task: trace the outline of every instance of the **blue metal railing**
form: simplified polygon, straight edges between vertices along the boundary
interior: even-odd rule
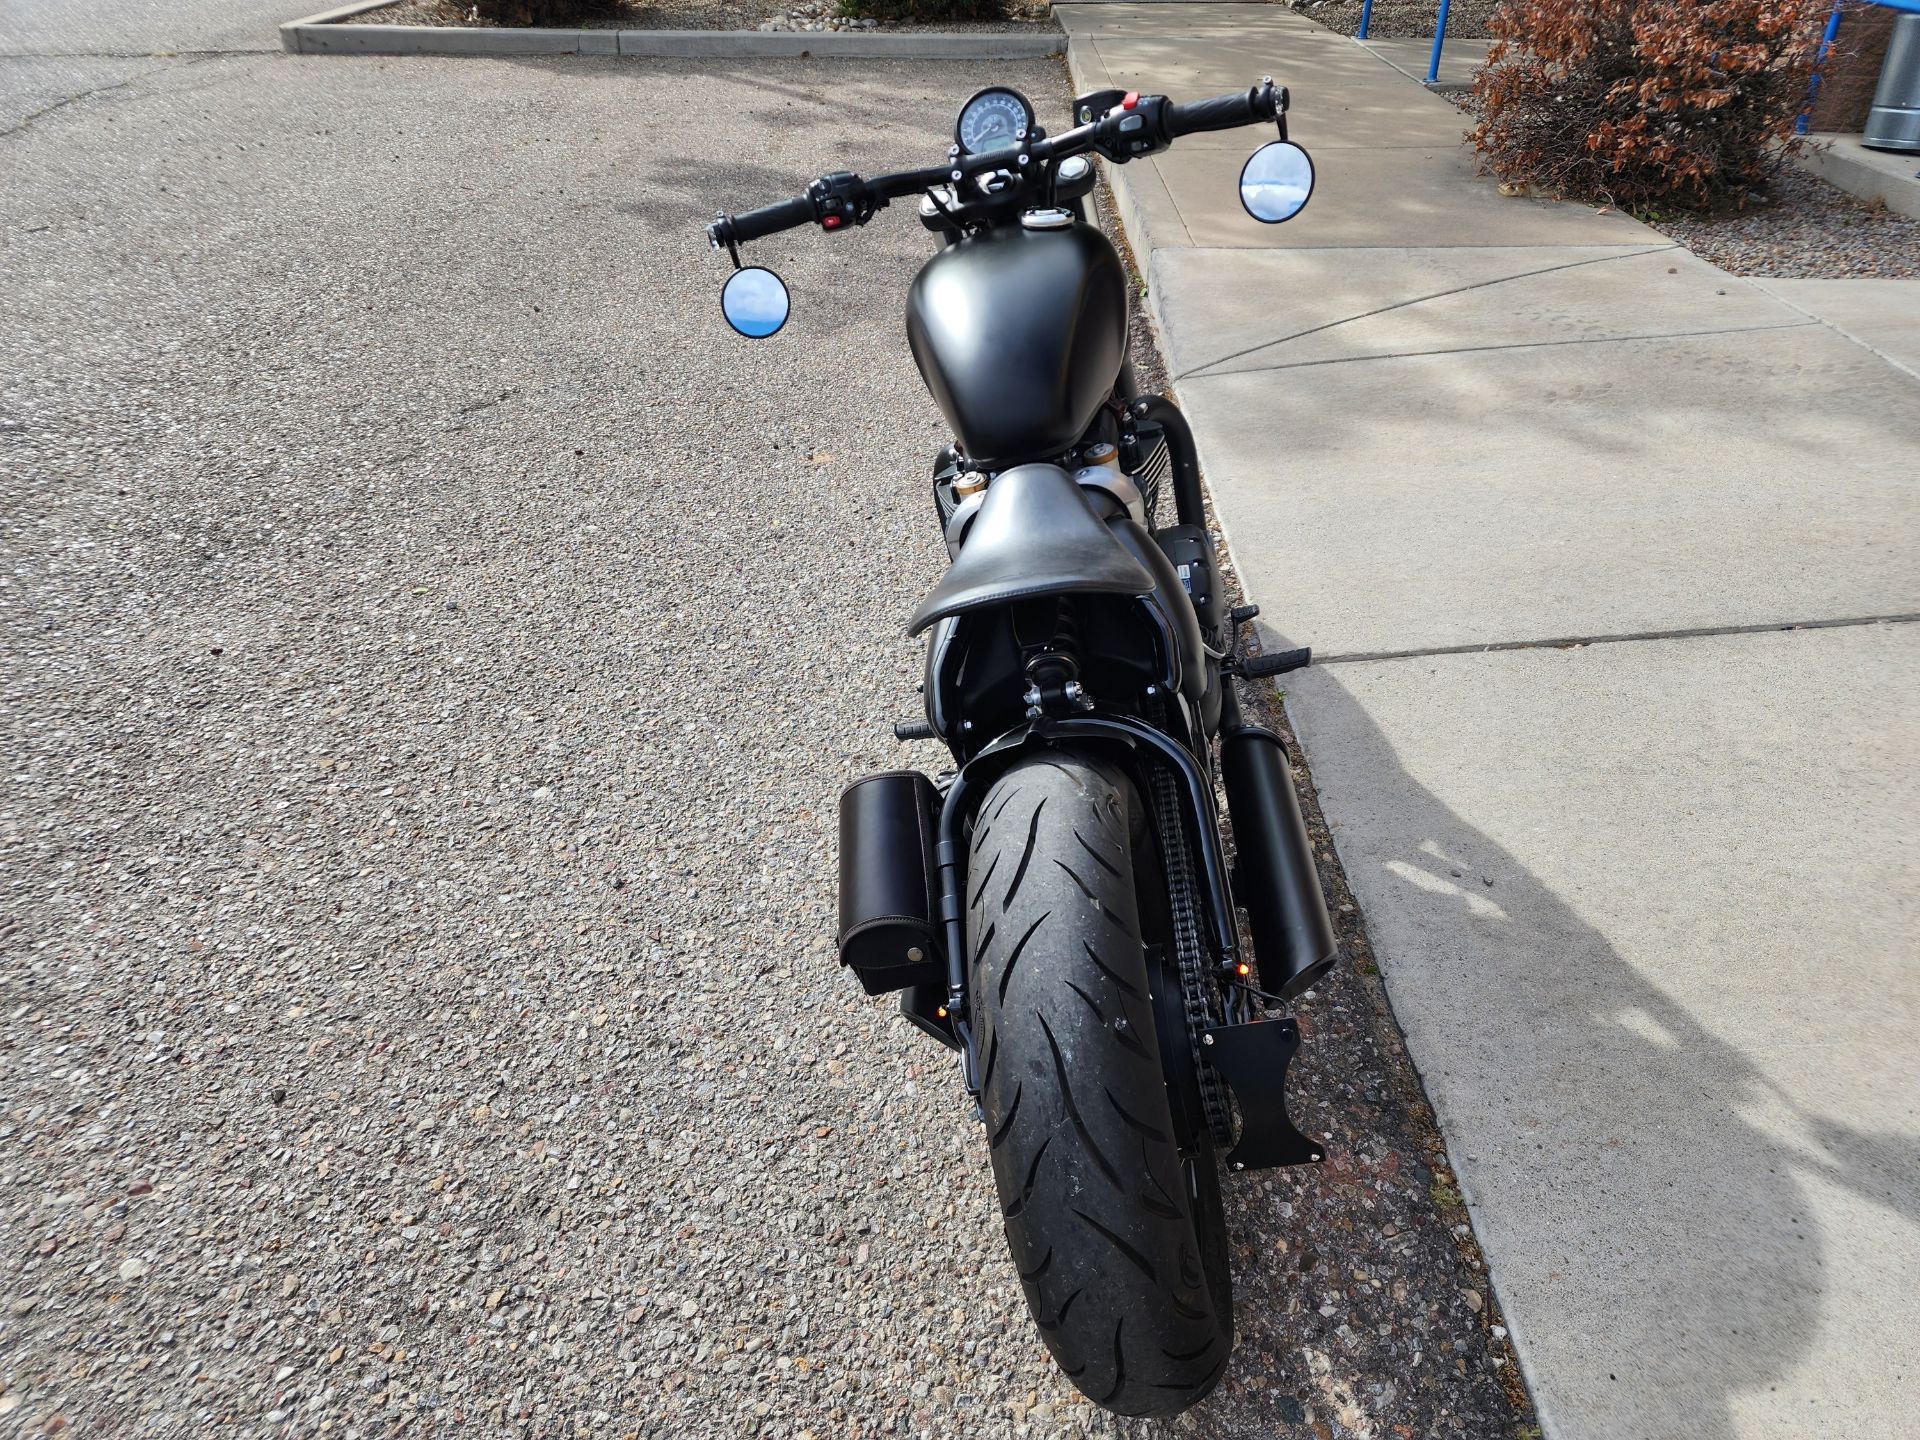
[[[1824,64],[1841,25],[1843,9],[1847,0],[1834,0],[1816,56],[1814,72],[1810,80],[1808,96],[1804,107],[1795,124],[1796,134],[1804,135],[1809,132],[1811,114],[1818,95],[1821,81],[1821,68]],[[1920,0],[1863,0],[1863,3],[1909,14],[1920,14]]]
[[[1821,70],[1840,27],[1845,0],[1834,0],[1815,58],[1813,74],[1810,78],[1807,100],[1795,123],[1795,132],[1801,135],[1808,134],[1811,114],[1820,88]]]
[[[1440,0],[1434,41],[1426,83],[1430,85],[1437,81],[1449,10],[1450,0]]]
[[[1431,85],[1437,80],[1450,4],[1450,0],[1440,0],[1434,42],[1426,82]],[[1356,39],[1364,41],[1369,38],[1372,0],[1364,0]],[[1920,0],[1911,0],[1911,3],[1920,4]]]

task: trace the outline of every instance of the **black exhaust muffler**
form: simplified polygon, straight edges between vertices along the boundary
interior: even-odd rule
[[[1225,730],[1221,746],[1223,777],[1237,849],[1236,900],[1248,913],[1262,989],[1291,999],[1323,977],[1335,961],[1337,944],[1313,860],[1312,849],[1281,740],[1271,732],[1251,725]]]

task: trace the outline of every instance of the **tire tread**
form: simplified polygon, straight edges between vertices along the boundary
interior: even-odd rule
[[[967,914],[975,1035],[984,1052],[981,1095],[1007,1239],[1037,1328],[1062,1371],[1095,1403],[1127,1415],[1172,1415],[1195,1404],[1217,1384],[1231,1351],[1233,1329],[1223,1282],[1199,1262],[1220,1237],[1203,1235],[1180,1154],[1160,1054],[1128,834],[1143,830],[1143,805],[1124,773],[1071,752],[1048,752],[1018,762],[988,791],[968,851],[971,899]]]

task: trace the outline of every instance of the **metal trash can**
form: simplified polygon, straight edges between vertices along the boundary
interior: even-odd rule
[[[1867,147],[1906,152],[1920,151],[1920,13],[1907,13],[1896,17],[1862,140]]]

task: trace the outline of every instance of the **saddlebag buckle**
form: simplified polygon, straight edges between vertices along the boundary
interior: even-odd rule
[[[1323,1162],[1324,1147],[1304,1136],[1289,1119],[1284,1098],[1287,1068],[1300,1043],[1298,1024],[1291,1018],[1216,1027],[1204,1032],[1200,1055],[1230,1086],[1242,1119],[1239,1141],[1226,1159],[1230,1169],[1235,1172]]]

